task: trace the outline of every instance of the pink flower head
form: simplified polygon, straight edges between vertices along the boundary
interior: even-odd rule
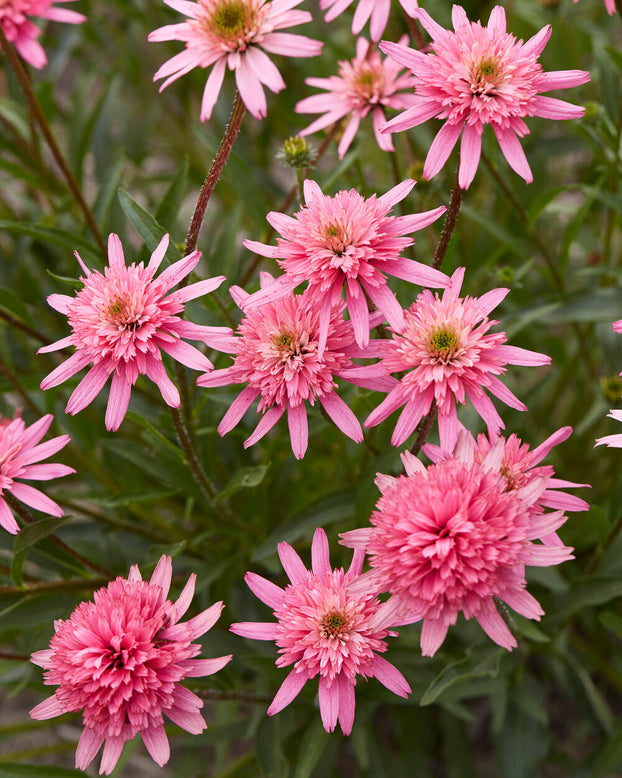
[[[595,446],[606,444],[609,447],[613,447],[622,448],[622,434],[621,433],[605,436],[595,440]],[[611,409],[608,416],[618,421],[622,421],[622,410],[615,410]]]
[[[165,0],[166,4],[188,17],[186,22],[161,27],[149,34],[148,41],[180,40],[186,43],[186,49],[165,63],[155,74],[154,80],[165,78],[160,91],[183,75],[196,67],[206,68],[214,66],[207,80],[203,95],[200,119],[204,121],[210,118],[222,85],[226,67],[235,72],[236,84],[244,104],[255,118],[261,119],[268,113],[263,84],[276,93],[286,87],[279,72],[266,53],[302,57],[317,56],[321,51],[322,43],[304,36],[276,31],[311,21],[311,13],[293,9],[303,0],[199,0],[195,3],[188,0]]]
[[[393,132],[408,129],[435,117],[446,121],[428,151],[423,176],[429,180],[443,167],[458,139],[462,135],[458,184],[463,189],[469,188],[480,160],[482,128],[488,123],[492,126],[502,151],[511,168],[529,183],[534,179],[519,139],[530,132],[523,119],[529,115],[552,119],[573,119],[583,117],[584,109],[558,99],[540,96],[540,92],[577,86],[589,81],[589,73],[578,70],[543,72],[538,59],[551,35],[551,28],[548,24],[524,44],[506,31],[505,11],[501,6],[494,6],[486,28],[479,21],[470,23],[462,6],[453,5],[452,17],[455,32],[443,29],[421,8],[413,13],[432,37],[431,53],[424,53],[396,43],[383,42],[380,49],[411,70],[416,77],[415,95],[419,97],[419,103],[390,121],[384,129]]]
[[[77,12],[62,8],[53,7],[53,2],[71,2],[75,0],[0,0],[0,23],[8,41],[12,43],[22,58],[35,68],[42,69],[47,63],[47,58],[44,50],[36,39],[41,34],[41,30],[31,22],[29,17],[36,17],[61,22],[76,24],[86,21],[87,17]]]
[[[549,454],[553,447],[566,440],[572,434],[572,428],[568,426],[559,429],[533,450],[513,433],[507,439],[501,436],[488,437],[480,433],[475,440],[470,433],[460,433],[454,452],[443,452],[439,447],[426,443],[421,450],[435,463],[445,459],[455,457],[484,466],[489,469],[498,464],[498,473],[505,481],[505,490],[519,493],[534,482],[539,494],[537,501],[529,505],[530,510],[541,514],[546,507],[564,511],[583,511],[589,509],[589,505],[585,500],[561,491],[561,489],[590,486],[555,478],[554,468],[550,465],[538,465]],[[548,533],[539,538],[544,544],[562,546],[563,544],[556,532]],[[546,489],[541,491],[539,485],[543,477],[547,479]]]
[[[349,116],[338,147],[339,160],[343,158],[356,134],[361,121],[371,112],[375,139],[383,151],[395,151],[390,134],[380,132],[380,128],[386,121],[384,108],[405,109],[414,105],[418,100],[411,91],[415,84],[415,78],[409,74],[400,74],[401,67],[389,59],[383,59],[377,50],[369,51],[369,42],[363,38],[358,38],[356,48],[356,57],[351,61],[339,61],[339,75],[326,78],[306,78],[306,84],[328,91],[304,99],[296,105],[296,113],[325,113],[298,134],[302,136],[308,135],[325,128]],[[403,45],[407,39],[405,35],[400,41]],[[400,90],[411,90],[407,93]]]
[[[526,410],[526,406],[496,377],[504,373],[506,364],[529,366],[548,365],[551,360],[547,355],[507,345],[505,332],[489,333],[489,329],[499,322],[488,319],[488,315],[504,298],[509,290],[504,288],[495,289],[478,298],[459,296],[465,268],[458,268],[442,298],[425,289],[405,313],[406,325],[403,331],[395,333],[391,341],[382,341],[378,348],[383,350],[381,363],[361,369],[363,375],[378,376],[395,372],[406,373],[364,423],[367,428],[384,421],[395,409],[405,406],[396,425],[391,441],[396,447],[403,444],[435,402],[438,410],[440,445],[443,450],[452,451],[462,426],[457,418],[456,403],[465,404],[467,397],[487,425],[490,436],[496,436],[504,425],[486,390],[516,410]]]
[[[84,729],[76,751],[76,768],[85,770],[104,743],[100,774],[110,774],[117,763],[125,743],[140,733],[149,753],[158,765],[163,766],[169,759],[170,751],[162,714],[192,734],[200,734],[207,726],[199,711],[203,706],[202,700],[179,683],[182,679],[211,675],[231,661],[231,655],[210,659],[195,659],[202,645],[192,642],[209,630],[218,619],[224,606],[220,601],[188,621],[178,623],[189,607],[194,593],[196,574],[192,573],[176,604],[167,599],[172,575],[172,558],[162,555],[149,582],[143,581],[137,565],[131,566],[128,579],[119,577],[94,593],[94,601],[82,602],[67,620],[56,621],[50,648],[35,652],[31,661],[45,669],[44,684],[58,686],[54,694],[30,711],[31,717],[42,721],[67,712],[83,711]]]
[[[72,356],[48,375],[41,383],[41,389],[47,389],[58,385],[90,364],[94,365],[74,391],[67,404],[66,413],[75,414],[87,406],[102,389],[111,374],[112,380],[105,420],[107,430],[117,430],[124,418],[128,407],[131,390],[139,374],[146,375],[158,386],[166,403],[172,407],[180,407],[180,396],[163,367],[161,350],[191,369],[209,370],[213,365],[202,352],[185,342],[183,338],[199,340],[216,349],[227,349],[232,335],[231,329],[193,324],[180,318],[179,314],[184,311],[184,303],[214,290],[226,279],[223,275],[192,284],[169,294],[170,290],[193,270],[199,261],[202,252],[195,251],[171,265],[156,279],[154,277],[166,253],[169,237],[165,234],[146,267],[142,263],[126,266],[121,242],[116,234],[110,234],[108,242],[109,265],[103,276],[98,270],[88,271],[77,252],[76,256],[85,274],[81,279],[84,285],[74,297],[58,294],[48,296],[48,303],[56,310],[66,315],[72,330],[71,335],[40,349],[39,353],[53,351],[72,345],[77,348]]]
[[[378,41],[384,32],[389,18],[391,4],[391,0],[359,0],[352,23],[352,33],[358,35],[368,20],[370,20],[370,36],[373,41]],[[352,0],[320,0],[320,9],[327,10],[324,21],[329,22],[336,18],[351,5]],[[400,5],[409,16],[413,16],[413,12],[417,7],[417,0],[400,0]]]
[[[333,197],[325,196],[315,181],[304,181],[305,204],[293,217],[272,211],[266,218],[273,228],[281,234],[275,247],[247,239],[243,245],[264,256],[275,258],[285,273],[274,285],[255,294],[249,299],[247,306],[262,304],[286,294],[304,281],[308,282],[308,294],[320,310],[320,357],[323,352],[331,309],[338,301],[345,285],[345,298],[358,345],[364,349],[369,341],[369,316],[366,293],[395,330],[400,331],[404,326],[404,313],[393,292],[388,288],[385,275],[391,275],[423,286],[446,287],[450,279],[442,272],[418,262],[401,257],[401,252],[415,242],[407,234],[430,225],[446,210],[444,206],[422,213],[396,217],[388,215],[394,205],[405,198],[417,182],[408,179],[379,197],[375,195],[366,199],[353,189],[340,191]]]
[[[354,343],[354,335],[351,324],[343,319],[343,301],[339,301],[329,309],[328,333],[323,356],[319,358],[320,322],[319,307],[308,294],[297,295],[290,292],[277,300],[248,310],[238,328],[238,335],[232,348],[236,356],[232,367],[212,371],[198,378],[197,385],[205,387],[223,386],[234,383],[248,384],[229,408],[218,427],[219,434],[224,435],[236,426],[255,399],[260,398],[258,410],[264,414],[253,433],[244,443],[245,448],[257,442],[273,427],[286,410],[292,448],[296,458],[302,458],[307,450],[308,426],[305,403],[314,405],[316,398],[328,415],[345,434],[357,443],[363,440],[362,429],[354,414],[336,392],[335,376],[368,388],[388,390],[387,378],[375,379],[357,378],[358,367],[352,362],[352,357],[363,355]],[[232,287],[231,292],[239,306],[244,307],[249,295],[238,287]],[[274,283],[270,274],[263,274],[262,283]]]
[[[344,735],[350,735],[355,713],[354,689],[359,675],[365,678],[375,677],[389,690],[404,698],[411,692],[408,682],[397,669],[380,655],[387,650],[386,637],[396,635],[389,628],[395,624],[393,611],[380,603],[375,592],[367,588],[354,595],[350,595],[350,586],[361,574],[365,552],[355,551],[349,570],[331,569],[328,540],[322,528],[315,530],[312,546],[312,570],[307,570],[299,556],[289,544],[284,542],[278,544],[278,555],[290,581],[284,590],[253,572],[246,573],[245,581],[253,593],[273,610],[277,623],[247,622],[232,624],[230,628],[235,634],[254,639],[275,641],[280,655],[276,662],[277,667],[293,666],[267,711],[269,716],[278,713],[293,701],[308,680],[319,675],[319,705],[323,726],[328,733],[334,731],[338,720]]]
[[[30,507],[56,517],[61,517],[65,513],[60,506],[37,489],[19,481],[26,480],[45,481],[75,473],[74,469],[65,465],[52,463],[40,464],[41,460],[46,459],[61,450],[71,440],[68,435],[58,436],[44,443],[39,443],[53,422],[53,416],[48,413],[28,428],[17,412],[13,419],[0,418],[0,525],[11,534],[17,534],[20,529],[3,495],[6,493]]]
[[[382,493],[370,520],[373,527],[343,533],[344,545],[368,551],[372,569],[357,582],[357,587],[370,586],[390,593],[404,614],[417,615],[423,619],[421,646],[423,655],[433,656],[444,640],[449,626],[455,623],[460,611],[468,619],[474,617],[492,640],[510,650],[518,644],[496,609],[496,597],[527,618],[539,620],[543,612],[538,602],[526,591],[525,566],[549,566],[571,559],[571,549],[560,545],[543,545],[532,541],[556,530],[566,519],[561,510],[547,513],[531,509],[548,487],[548,476],[539,475],[524,487],[508,491],[506,478],[499,473],[504,449],[500,439],[481,463],[474,461],[472,447],[459,444],[454,456],[426,467],[408,451],[402,457],[407,475],[395,478],[379,475],[376,482]]]

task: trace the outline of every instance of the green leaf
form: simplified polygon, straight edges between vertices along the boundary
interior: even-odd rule
[[[220,493],[216,497],[217,502],[227,498],[233,494],[244,488],[250,488],[259,485],[263,480],[270,466],[270,461],[269,464],[243,468],[236,473]]]
[[[16,535],[13,547],[14,554],[19,553],[28,549],[33,545],[52,534],[58,529],[70,521],[73,517],[70,515],[64,515],[60,517],[49,517],[27,525]]]
[[[122,149],[112,161],[108,169],[106,178],[100,186],[98,194],[93,207],[93,212],[95,220],[102,228],[106,227],[109,221],[110,213],[122,179],[125,163],[125,159]]]
[[[501,656],[504,652],[500,649],[492,649],[487,647],[486,649],[468,649],[465,658],[447,665],[436,677],[424,692],[420,701],[420,706],[426,706],[431,704],[450,689],[459,684],[464,685],[476,680],[495,677],[498,673]]]
[[[186,156],[179,166],[165,194],[156,211],[155,218],[158,223],[166,225],[170,231],[174,228],[176,219],[182,202],[188,191],[189,160]]]
[[[0,230],[26,235],[44,243],[50,243],[73,252],[73,250],[85,251],[94,254],[98,254],[94,245],[86,240],[70,232],[56,228],[46,227],[28,222],[4,220],[0,220]]]
[[[0,287],[0,307],[4,309],[9,313],[19,320],[32,326],[35,325],[21,297],[8,288]]]
[[[326,733],[318,719],[307,728],[307,729],[300,746],[294,772],[294,778],[311,778],[312,773],[322,756],[330,740],[330,736]]]
[[[138,203],[132,197],[125,189],[119,187],[118,194],[119,201],[127,217],[134,226],[147,247],[149,251],[153,252],[167,231],[157,222],[155,218]],[[170,263],[180,259],[180,254],[173,242],[170,240],[166,255]]]

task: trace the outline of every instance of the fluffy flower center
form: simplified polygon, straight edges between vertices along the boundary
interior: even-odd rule
[[[213,45],[230,52],[235,51],[244,51],[252,42],[260,42],[258,36],[269,6],[260,9],[256,0],[198,0],[197,20],[189,20],[188,24],[207,36]]]
[[[429,348],[431,357],[441,364],[446,364],[452,361],[459,353],[461,345],[459,335],[447,326],[443,326],[431,333],[429,340]]]
[[[295,586],[290,585],[286,588],[283,603],[275,612],[278,621],[276,639],[280,655],[276,664],[281,667],[296,663],[297,671],[306,673],[309,678],[319,674],[331,682],[342,672],[354,683],[357,674],[370,675],[374,652],[385,652],[388,646],[383,639],[388,634],[387,630],[371,629],[368,623],[380,604],[378,600],[370,595],[352,596],[347,594],[348,575],[341,569],[319,575],[309,573],[306,581]]]
[[[428,55],[416,92],[420,95],[438,100],[443,109],[438,118],[447,118],[452,122],[467,121],[471,124],[493,123],[507,128],[518,118],[530,115],[530,106],[537,93],[537,80],[542,71],[537,54],[523,53],[522,44],[512,35],[484,27],[478,22],[460,26],[454,33],[448,31],[431,44],[432,54]]]
[[[370,104],[378,104],[382,102],[386,86],[386,78],[380,57],[375,57],[373,61],[354,61],[354,67],[347,62],[340,67],[340,76],[345,79],[348,96],[355,104],[355,108],[359,110]]]
[[[13,431],[4,426],[0,426],[0,496],[4,489],[10,489],[14,478],[18,477],[23,471],[24,466],[23,461],[18,455],[22,448],[22,444],[20,440],[16,440]]]
[[[468,617],[477,613],[482,600],[492,596],[499,590],[498,579],[521,563],[521,554],[528,544],[529,517],[520,498],[513,492],[505,491],[505,480],[498,475],[458,460],[444,460],[428,468],[426,473],[400,477],[382,495],[371,518],[374,529],[370,545],[371,565],[382,574],[384,588],[404,599],[409,609],[426,617],[454,619],[461,609]]]
[[[52,654],[46,675],[48,683],[60,685],[55,694],[67,710],[84,710],[84,725],[112,737],[122,736],[128,739],[136,733],[161,722],[161,711],[173,707],[175,683],[184,677],[183,667],[179,663],[196,655],[198,647],[187,640],[170,641],[159,639],[158,635],[170,620],[169,613],[172,607],[169,601],[161,603],[161,588],[142,581],[129,581],[119,578],[95,594],[95,602],[81,603],[68,620],[59,623],[51,643]]]
[[[77,294],[68,307],[68,321],[72,328],[72,343],[86,353],[94,365],[104,361],[133,361],[140,355],[153,354],[157,358],[159,354],[158,339],[165,329],[167,324],[177,320],[174,315],[183,309],[182,305],[163,299],[163,290],[160,283],[152,280],[151,273],[141,265],[108,267],[104,275],[96,271],[89,274],[84,281],[84,286]]]
[[[292,295],[250,310],[239,326],[240,341],[234,367],[239,382],[245,382],[261,393],[260,410],[264,410],[276,404],[284,407],[288,405],[296,406],[308,400],[312,405],[316,397],[332,392],[336,385],[333,379],[333,372],[351,365],[351,360],[336,347],[336,343],[347,345],[353,341],[353,335],[342,315],[343,305],[333,307],[329,327],[329,339],[322,360],[318,358],[319,336],[319,308],[301,295]]]

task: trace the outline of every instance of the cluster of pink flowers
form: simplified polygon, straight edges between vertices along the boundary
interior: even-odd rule
[[[229,629],[242,637],[275,642],[278,668],[291,668],[266,712],[273,716],[292,702],[308,681],[317,677],[320,714],[325,731],[351,733],[355,714],[355,685],[372,677],[402,698],[412,690],[401,672],[383,657],[397,626],[421,621],[421,653],[433,657],[458,617],[475,618],[492,641],[510,650],[518,644],[497,605],[500,600],[526,618],[540,620],[544,610],[526,588],[525,566],[554,566],[573,557],[557,533],[571,511],[587,510],[588,503],[564,490],[585,485],[556,478],[553,468],[540,462],[573,431],[564,426],[533,450],[515,435],[501,436],[504,424],[489,395],[517,410],[527,409],[501,380],[508,366],[547,366],[549,356],[510,345],[489,316],[510,290],[494,289],[479,297],[461,296],[465,270],[459,267],[451,276],[402,254],[415,243],[410,234],[434,224],[446,207],[396,217],[391,211],[410,194],[416,182],[408,178],[380,196],[342,190],[329,197],[314,180],[303,182],[304,201],[294,215],[270,211],[266,218],[278,235],[275,246],[248,239],[243,244],[261,256],[277,260],[282,276],[261,273],[261,288],[253,295],[234,285],[230,292],[243,315],[236,332],[184,320],[185,304],[219,288],[224,275],[183,285],[202,255],[196,250],[157,273],[169,247],[166,234],[147,262],[127,265],[119,236],[110,234],[105,272],[89,270],[75,253],[84,274],[75,296],[52,294],[48,304],[66,316],[72,333],[39,352],[73,347],[75,351],[40,383],[47,390],[90,368],[70,395],[65,412],[75,415],[91,403],[111,379],[104,424],[111,432],[121,427],[139,374],[155,382],[167,406],[180,407],[180,394],[164,367],[163,354],[199,372],[198,387],[243,386],[217,427],[221,436],[236,427],[256,400],[261,417],[243,447],[258,443],[286,413],[293,456],[301,460],[308,448],[308,407],[318,403],[339,429],[357,444],[363,440],[363,426],[338,392],[338,380],[387,394],[363,424],[373,428],[401,408],[390,443],[401,447],[429,414],[437,413],[439,445],[425,444],[428,467],[407,450],[401,455],[406,475],[376,477],[381,494],[368,526],[341,534],[343,544],[355,550],[349,570],[331,567],[327,534],[319,527],[312,538],[310,571],[289,543],[279,543],[277,553],[289,581],[284,588],[252,572],[245,574],[249,589],[273,611],[275,622],[235,622]],[[379,148],[392,151],[391,132],[409,129],[435,117],[444,121],[427,155],[424,178],[438,174],[461,137],[458,186],[467,190],[479,166],[483,128],[489,123],[510,166],[529,183],[533,177],[519,139],[527,134],[526,116],[565,119],[582,117],[583,109],[540,93],[584,84],[590,77],[584,70],[544,72],[538,60],[552,32],[548,25],[524,44],[507,31],[504,8],[493,7],[487,26],[469,21],[462,6],[452,7],[453,31],[443,29],[413,0],[399,0],[404,12],[421,23],[433,40],[426,52],[408,48],[407,38],[379,44],[387,60],[365,38],[358,38],[355,59],[339,63],[339,76],[306,79],[309,85],[326,91],[298,102],[296,112],[323,114],[300,134],[308,135],[348,118],[336,152],[342,159],[369,113]],[[140,734],[155,763],[165,765],[170,755],[163,715],[194,735],[205,729],[201,699],[180,684],[185,679],[213,674],[233,658],[197,659],[202,647],[194,641],[216,624],[224,606],[220,601],[187,622],[180,622],[192,602],[196,577],[193,573],[175,604],[169,600],[172,560],[163,555],[147,583],[136,565],[77,607],[67,620],[57,621],[49,648],[32,654],[56,692],[30,712],[37,720],[82,710],[84,729],[76,754],[76,767],[86,769],[103,745],[100,773],[114,770],[125,743]],[[267,116],[265,86],[278,93],[286,84],[267,54],[310,57],[321,53],[321,42],[281,31],[311,20],[310,12],[297,10],[301,0],[163,0],[187,20],[152,31],[149,41],[182,41],[186,46],[154,74],[163,89],[195,67],[212,68],[203,91],[201,121],[211,118],[227,68],[233,71],[242,101],[256,119]],[[67,434],[39,443],[53,420],[49,414],[27,428],[19,415],[0,422],[0,525],[13,534],[20,529],[3,494],[56,517],[64,513],[58,504],[21,480],[48,480],[75,472],[64,464],[38,464],[67,445]],[[22,56],[38,68],[46,62],[28,15],[76,23],[85,17],[52,7],[52,0],[0,0],[0,25]],[[351,28],[357,35],[369,20],[371,41],[379,41],[389,19],[390,0],[359,0]],[[459,420],[457,407],[469,401],[488,430],[475,439]],[[387,282],[388,276],[425,287],[405,310]],[[218,369],[188,339],[233,356],[232,365]],[[353,0],[319,0],[329,22],[346,10]],[[610,435],[595,442],[622,448],[622,435]],[[387,322],[389,334],[373,339],[371,330]],[[386,122],[385,108],[404,113]],[[609,414],[622,422],[622,410]]]

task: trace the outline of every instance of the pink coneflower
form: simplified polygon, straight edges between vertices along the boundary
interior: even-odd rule
[[[455,457],[491,468],[494,463],[498,463],[498,472],[505,480],[505,490],[518,492],[534,482],[539,483],[543,477],[547,478],[546,489],[540,493],[537,501],[530,506],[530,510],[541,513],[546,507],[566,511],[583,511],[589,509],[589,505],[585,500],[559,490],[577,487],[589,487],[589,485],[571,482],[553,477],[556,474],[552,465],[538,465],[550,452],[552,448],[566,440],[572,434],[572,427],[567,426],[559,429],[533,450],[517,436],[513,433],[507,439],[501,436],[488,437],[483,434],[478,434],[476,441],[470,433],[460,433],[454,452],[443,452],[439,447],[426,443],[421,450],[435,463],[444,459]],[[563,544],[556,532],[551,532],[539,538],[543,543],[562,546]],[[490,453],[494,448],[494,457]]]
[[[26,480],[45,481],[75,473],[74,469],[65,465],[52,463],[38,464],[62,449],[70,440],[69,435],[60,435],[43,443],[39,443],[53,422],[53,416],[49,413],[27,428],[18,412],[13,419],[0,418],[0,525],[11,534],[16,534],[20,529],[3,495],[8,494],[30,507],[56,517],[61,517],[65,513],[60,506],[37,489],[19,481]]]
[[[398,420],[391,441],[394,446],[402,445],[435,403],[438,410],[440,445],[443,450],[452,451],[462,426],[457,417],[456,403],[465,404],[467,398],[487,425],[490,435],[497,435],[504,425],[486,390],[516,410],[526,410],[526,406],[496,377],[504,373],[506,364],[529,366],[547,365],[552,360],[543,354],[505,344],[507,339],[504,332],[488,333],[489,329],[499,322],[488,319],[488,314],[503,300],[509,290],[504,288],[495,289],[478,298],[459,296],[465,268],[458,268],[442,298],[425,289],[405,313],[406,325],[402,332],[396,332],[392,340],[382,341],[378,347],[383,352],[381,363],[359,370],[369,376],[407,372],[365,422],[365,427],[372,427],[385,420],[393,411],[405,406]]]
[[[324,195],[316,182],[307,179],[304,183],[305,204],[293,217],[272,211],[266,217],[273,228],[280,233],[276,247],[249,240],[244,240],[244,245],[262,256],[275,258],[285,273],[274,285],[253,295],[246,305],[251,306],[277,299],[305,281],[309,284],[307,292],[321,310],[320,320],[321,336],[320,357],[323,351],[331,307],[337,303],[345,285],[345,298],[358,345],[364,349],[369,341],[369,315],[366,294],[395,330],[400,331],[404,325],[403,309],[387,285],[385,274],[428,287],[445,287],[449,280],[445,274],[421,263],[402,257],[401,252],[415,242],[407,234],[430,225],[446,210],[444,206],[422,213],[396,217],[389,214],[393,206],[405,198],[417,182],[408,179],[378,198],[375,194],[366,199],[353,189],[340,191],[333,197]]]
[[[345,434],[357,443],[363,440],[362,429],[354,414],[336,392],[335,378],[339,377],[366,388],[389,390],[391,378],[357,378],[358,369],[351,357],[366,355],[355,345],[352,325],[343,318],[343,301],[339,301],[329,309],[328,332],[323,357],[319,357],[320,321],[319,307],[308,294],[296,295],[290,292],[278,300],[247,310],[238,328],[238,336],[231,350],[237,355],[231,367],[212,371],[198,378],[197,384],[206,388],[238,383],[247,384],[229,408],[218,427],[219,434],[224,435],[236,426],[255,399],[260,398],[258,411],[264,414],[253,433],[244,443],[245,448],[257,442],[271,429],[286,411],[292,448],[296,458],[302,458],[307,450],[308,426],[305,402],[314,405],[317,399],[328,415]],[[244,309],[249,295],[237,286],[230,290],[237,304]],[[270,274],[262,274],[262,284],[274,283]]]
[[[566,519],[561,510],[548,513],[531,510],[548,486],[548,476],[538,476],[525,486],[515,490],[507,490],[507,480],[499,472],[503,455],[503,444],[499,440],[481,463],[477,463],[459,446],[455,456],[426,467],[408,451],[402,456],[407,474],[396,478],[379,475],[376,482],[382,493],[370,520],[373,527],[343,533],[344,545],[368,551],[372,569],[357,582],[357,586],[369,586],[391,594],[396,606],[405,614],[423,618],[421,645],[423,655],[433,656],[444,640],[449,626],[455,623],[460,611],[468,619],[474,617],[492,640],[510,650],[518,644],[494,605],[497,597],[526,618],[539,620],[543,612],[538,602],[526,591],[525,566],[548,566],[572,559],[571,549],[563,546],[538,544],[531,541],[556,530]]]
[[[369,19],[370,21],[370,36],[373,41],[378,41],[386,28],[391,8],[391,0],[359,0],[352,23],[352,33],[357,35]],[[320,0],[320,8],[327,11],[324,21],[329,22],[336,18],[351,5],[352,0]],[[400,0],[400,5],[408,15],[413,16],[413,12],[417,5],[417,0]]]
[[[76,347],[75,353],[41,382],[41,389],[57,386],[90,364],[94,365],[70,396],[65,413],[75,414],[87,406],[103,388],[110,375],[112,379],[105,420],[107,430],[117,430],[124,418],[128,407],[131,390],[139,374],[148,376],[159,388],[166,403],[172,407],[180,407],[179,392],[168,376],[162,362],[161,350],[188,367],[199,370],[210,370],[213,364],[198,349],[184,342],[183,338],[199,340],[216,349],[227,349],[232,333],[230,329],[197,325],[179,318],[186,302],[213,291],[226,279],[223,275],[192,284],[170,294],[170,290],[193,270],[199,261],[202,252],[195,251],[167,268],[158,278],[154,277],[166,253],[169,237],[165,234],[146,267],[142,263],[126,266],[121,242],[116,234],[110,234],[108,242],[109,265],[103,275],[98,271],[88,271],[77,252],[76,256],[85,274],[81,279],[84,285],[73,297],[57,294],[48,296],[48,303],[56,310],[66,315],[72,330],[71,335],[40,349],[39,353],[57,350],[72,345]]]
[[[467,189],[473,179],[480,159],[482,130],[487,123],[492,126],[502,151],[510,166],[528,183],[534,179],[519,139],[530,132],[523,119],[532,116],[554,119],[573,119],[582,117],[585,109],[557,99],[541,96],[540,92],[577,86],[589,81],[589,73],[577,69],[544,73],[538,59],[551,35],[551,28],[548,24],[524,44],[506,31],[505,11],[501,6],[494,6],[487,27],[469,21],[462,7],[454,4],[452,14],[454,32],[443,29],[421,8],[413,13],[432,37],[431,52],[426,54],[397,43],[383,42],[380,47],[388,55],[411,70],[417,79],[415,93],[419,98],[419,103],[385,125],[390,132],[408,129],[435,117],[446,121],[428,151],[424,169],[424,178],[433,178],[443,167],[458,139],[462,133],[459,174],[459,187]]]
[[[622,448],[622,434],[621,433],[605,436],[595,440],[595,446],[606,445],[609,447],[613,447]],[[622,410],[615,410],[611,409],[608,416],[618,421],[622,421]]]
[[[41,30],[31,22],[29,17],[36,17],[61,22],[76,24],[86,21],[87,17],[77,12],[62,8],[53,7],[53,3],[73,2],[75,0],[0,0],[0,23],[8,41],[12,43],[22,58],[37,69],[43,68],[47,63],[47,58],[44,50],[36,39],[41,34]]]
[[[380,132],[380,127],[386,122],[385,107],[396,109],[405,109],[414,105],[418,100],[412,92],[416,80],[409,74],[400,74],[401,67],[391,60],[382,58],[377,50],[369,51],[369,42],[363,38],[358,38],[356,46],[356,57],[351,61],[339,61],[339,75],[326,78],[307,78],[306,83],[311,86],[327,90],[329,94],[321,93],[304,99],[297,104],[295,109],[297,113],[321,113],[325,114],[299,133],[302,137],[325,128],[349,116],[348,120],[338,145],[338,155],[342,160],[359,128],[360,123],[371,111],[375,139],[383,151],[394,151],[391,134]],[[403,44],[408,40],[406,35],[399,42]],[[411,90],[407,93],[400,90]]]
[[[202,99],[200,120],[204,121],[210,118],[222,85],[226,67],[235,72],[236,84],[243,102],[253,116],[259,119],[267,115],[267,107],[263,84],[276,93],[286,87],[279,72],[266,53],[300,57],[317,56],[321,51],[322,43],[304,36],[276,31],[311,21],[311,13],[294,9],[303,0],[199,0],[195,3],[188,0],[165,0],[166,4],[189,18],[186,22],[164,26],[149,34],[148,41],[180,40],[186,43],[186,49],[165,63],[155,74],[154,80],[165,78],[161,91],[180,77],[196,67],[206,68],[214,66],[207,80]]]
[[[267,711],[269,716],[278,713],[293,701],[308,680],[319,675],[319,705],[323,726],[327,732],[333,732],[338,721],[344,734],[349,735],[352,729],[355,713],[355,687],[358,675],[366,679],[374,676],[389,690],[404,698],[412,691],[402,673],[380,655],[387,650],[386,636],[397,634],[389,630],[395,623],[393,610],[384,607],[376,597],[376,592],[367,589],[351,595],[348,588],[361,574],[365,552],[355,551],[349,570],[331,569],[328,542],[324,529],[315,530],[312,546],[312,570],[307,570],[299,556],[289,544],[284,542],[278,544],[278,555],[290,581],[284,590],[253,572],[246,573],[245,581],[256,596],[273,609],[276,623],[248,622],[232,624],[230,628],[234,633],[252,639],[275,641],[281,655],[275,662],[278,667],[293,666]]]
[[[169,760],[170,748],[164,728],[163,714],[191,734],[200,734],[207,726],[199,711],[203,706],[202,700],[179,683],[182,679],[211,675],[231,661],[231,655],[210,659],[195,659],[203,647],[193,641],[209,630],[218,619],[224,606],[220,601],[188,621],[178,623],[189,607],[194,593],[196,574],[192,573],[176,604],[167,599],[172,575],[172,558],[162,555],[149,582],[143,581],[137,565],[131,566],[128,579],[119,577],[94,593],[94,602],[82,602],[66,621],[57,620],[49,649],[34,652],[31,661],[45,669],[44,684],[58,686],[53,695],[30,711],[31,718],[44,720],[69,712],[83,711],[84,729],[76,751],[76,768],[85,770],[104,743],[100,774],[110,774],[117,763],[125,743],[140,734],[151,756],[161,767]]]

